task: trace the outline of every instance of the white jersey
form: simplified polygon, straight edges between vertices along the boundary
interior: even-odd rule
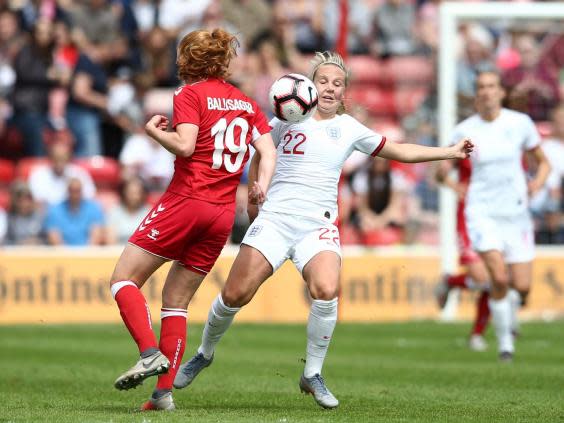
[[[457,142],[464,137],[470,138],[476,147],[470,158],[472,168],[469,186],[467,191],[465,212],[466,216],[486,215],[491,216],[515,216],[526,212],[528,205],[527,184],[522,162],[523,152],[537,147],[540,142],[540,138],[533,122],[527,115],[507,109],[502,109],[499,116],[493,121],[485,121],[477,114],[473,115],[456,126],[453,135],[453,141]]]
[[[386,138],[363,125],[346,113],[329,120],[316,120],[312,118],[298,124],[287,123],[274,118],[270,123],[272,129],[271,134],[277,147],[277,160],[276,169],[262,209],[266,211],[291,214],[326,219],[332,222],[337,219],[337,196],[339,179],[344,162],[354,150],[376,156],[385,144]]]

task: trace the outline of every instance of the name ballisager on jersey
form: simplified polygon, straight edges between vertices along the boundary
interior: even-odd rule
[[[229,110],[244,110],[251,114],[254,113],[251,103],[245,101],[234,99],[217,98],[207,97],[208,110],[220,110],[224,111]]]

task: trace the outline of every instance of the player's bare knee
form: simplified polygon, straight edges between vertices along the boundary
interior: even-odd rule
[[[250,300],[251,296],[244,290],[238,287],[232,287],[226,286],[222,291],[222,299],[225,305],[229,307],[241,307],[247,304]]]
[[[312,286],[310,290],[310,294],[313,299],[320,300],[328,301],[333,299],[337,297],[339,289],[335,286],[331,286],[327,285],[325,286]]]

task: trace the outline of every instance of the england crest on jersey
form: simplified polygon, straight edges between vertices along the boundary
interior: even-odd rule
[[[326,128],[327,135],[332,139],[334,140],[338,140],[341,136],[341,132],[339,127],[332,127],[330,126]]]

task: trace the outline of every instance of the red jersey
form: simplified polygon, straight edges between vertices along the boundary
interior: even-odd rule
[[[271,129],[265,116],[254,101],[245,96],[239,89],[220,79],[210,79],[179,87],[175,92],[173,106],[173,128],[182,123],[191,123],[199,127],[194,153],[189,157],[176,157],[174,175],[167,191],[182,196],[204,200],[211,203],[224,204],[235,203],[235,192],[245,165],[249,157],[249,145],[264,134],[269,133]]]
[[[467,229],[464,211],[465,207],[465,199],[459,199],[457,206],[457,223],[456,221],[460,257],[459,255],[460,265],[467,265],[475,262],[480,259],[477,253],[473,251]],[[471,175],[472,171],[470,158],[457,161],[459,183],[463,184],[467,186],[470,182]]]
[[[470,182],[471,174],[472,173],[471,162],[469,158],[460,160],[457,161],[458,173],[458,179],[459,183],[467,186]],[[457,206],[457,212],[459,219],[464,219],[464,215],[465,199],[459,199]]]

